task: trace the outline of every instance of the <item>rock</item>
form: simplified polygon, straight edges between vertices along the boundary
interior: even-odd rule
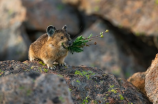
[[[0,0],[0,15],[1,13],[0,20],[0,29],[5,29],[17,23],[19,23],[23,22],[26,18],[26,10],[24,6],[23,8],[22,1],[20,0],[10,0],[12,1],[8,0]],[[16,7],[15,5],[16,3]]]
[[[14,95],[17,100],[26,101],[31,101],[31,103],[35,103],[34,101],[39,98],[39,102],[43,100],[50,101],[45,98],[53,98],[56,96],[56,91],[61,93],[58,93],[63,96],[63,100],[65,98],[63,94],[67,93],[67,98],[69,99],[69,94],[65,85],[63,78],[64,78],[69,87],[71,94],[72,99],[75,104],[86,104],[84,103],[93,104],[99,103],[104,104],[106,103],[111,104],[128,104],[126,103],[133,104],[150,104],[150,103],[146,97],[140,92],[131,84],[125,80],[123,79],[117,78],[113,75],[104,72],[103,70],[95,68],[89,67],[74,67],[76,66],[58,67],[57,65],[57,69],[53,71],[51,70],[47,70],[47,66],[41,62],[37,61],[30,62],[30,61],[21,62],[12,60],[12,61],[7,60],[9,61],[0,61],[1,76],[5,76],[0,78],[0,92],[1,92],[5,90],[6,92],[4,96],[6,96],[9,102],[12,98],[14,102],[15,101],[14,97],[9,97]],[[29,75],[32,71],[36,71],[36,73],[46,73],[44,74],[39,74]],[[19,85],[25,85],[26,90],[21,91],[24,88]],[[5,72],[12,74],[11,76],[9,75],[4,75]],[[54,75],[50,74],[55,74],[61,77],[61,78],[59,78]],[[19,72],[23,72],[25,74],[19,74]],[[17,97],[15,96],[21,95],[21,97]],[[58,84],[62,84],[59,87]],[[13,86],[14,90],[11,90]],[[69,103],[63,103],[66,104],[71,104]],[[15,90],[16,92],[18,94],[15,94]],[[0,98],[2,99],[2,94]],[[71,100],[67,100],[65,101],[69,101]],[[52,90],[54,89],[57,91]],[[28,88],[29,91],[27,91]]]
[[[98,15],[107,20],[108,20],[115,25],[121,28],[124,27],[124,28],[128,28],[137,35],[139,35],[144,34],[148,36],[151,35],[156,35],[157,37],[158,31],[157,32],[158,22],[157,13],[158,9],[157,6],[158,4],[156,0],[149,0],[151,1],[145,0],[142,1],[138,0],[123,0],[119,1],[101,0],[76,0],[75,2],[71,0],[62,0],[66,3],[69,3],[73,5],[78,5],[78,7],[80,10],[84,10],[87,14],[94,14]]]
[[[130,82],[139,90],[146,95],[145,86],[145,80],[146,72],[138,72],[132,75],[132,76],[128,78],[128,82]]]
[[[68,28],[67,31],[73,34],[77,34],[80,30],[79,29],[79,19],[75,10],[71,7],[62,3],[61,0],[43,0],[45,1],[39,0],[21,0],[23,4],[24,8],[25,7],[27,11],[26,19],[27,18],[26,22],[25,22],[28,29],[35,30],[40,30],[45,31],[46,29],[49,25],[53,25],[58,29],[60,29],[66,24]]]
[[[9,60],[13,59],[18,60],[26,60],[28,55],[28,48],[30,44],[30,42],[20,22],[16,22],[15,24],[8,27],[4,29],[0,29],[0,48],[1,46],[0,51],[0,60]]]
[[[157,104],[158,102],[157,96],[158,96],[157,90],[158,86],[157,76],[158,72],[157,70],[158,68],[158,53],[153,61],[152,61],[151,65],[146,72],[138,72],[131,76],[128,80],[130,82],[138,89],[145,94],[146,94],[146,95],[153,104]]]
[[[71,65],[84,65],[94,67],[101,67],[99,68],[106,70],[104,71],[110,72],[117,76],[122,77],[128,77],[133,73],[136,71],[141,70],[145,70],[144,66],[141,65],[136,62],[136,57],[134,56],[129,52],[128,54],[124,53],[124,50],[121,49],[118,43],[118,41],[115,37],[115,35],[120,35],[114,31],[107,25],[102,21],[97,21],[88,29],[81,34],[82,35],[85,37],[87,37],[91,34],[93,34],[93,36],[99,35],[101,33],[99,32],[104,32],[107,28],[109,31],[109,32],[104,34],[104,37],[95,39],[92,41],[88,43],[93,45],[89,46],[90,47],[85,47],[83,52],[79,53],[74,53],[73,56],[70,52],[67,58],[66,56],[66,62]],[[96,44],[98,45],[94,45],[94,42],[98,43]]]
[[[24,7],[22,6],[22,2],[19,0],[11,0],[13,1],[5,0],[1,0],[0,3],[0,15],[1,13],[0,20],[0,40],[0,60],[8,60],[12,59],[19,60],[26,60],[27,58],[27,52],[30,42],[26,34],[26,33],[23,28],[22,23],[25,19],[26,15],[26,11]],[[16,3],[16,7],[15,5]]]
[[[70,92],[63,78],[61,78],[56,75],[48,74],[30,73],[21,73],[23,74],[14,75],[10,75],[7,77],[2,77],[0,80],[0,102],[3,103],[5,102],[7,104],[11,103],[14,104],[35,104],[73,104],[70,94]]]
[[[154,60],[153,60],[151,65],[147,71],[145,79],[145,89],[147,96],[152,103],[153,101],[153,104],[157,104],[158,102],[158,89],[157,91],[158,85],[158,80],[157,82],[158,75],[157,77],[158,73],[158,54],[157,54]]]

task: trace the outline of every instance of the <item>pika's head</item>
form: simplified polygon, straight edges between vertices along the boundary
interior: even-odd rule
[[[57,47],[61,49],[67,49],[67,47],[71,46],[73,42],[72,43],[72,39],[71,39],[69,34],[68,33],[66,29],[68,27],[66,25],[60,30],[55,30],[57,29],[53,26],[48,26],[46,30],[48,37],[48,41],[47,42],[49,45]]]

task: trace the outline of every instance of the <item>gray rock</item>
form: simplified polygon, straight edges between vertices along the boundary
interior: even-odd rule
[[[4,29],[0,29],[0,48],[1,46],[0,51],[0,60],[9,60],[13,59],[18,60],[22,60],[27,59],[28,49],[30,42],[27,36],[22,27],[20,22],[16,22],[15,24],[11,25],[11,26]]]
[[[26,14],[27,19],[26,21],[26,25],[28,29],[42,30],[45,31],[47,26],[50,25],[54,25],[57,29],[61,29],[65,23],[68,27],[68,32],[75,34],[76,34],[80,31],[79,28],[79,20],[77,16],[77,14],[72,7],[69,6],[62,3],[61,0],[28,0],[20,0],[24,3],[23,4],[27,11],[27,16]]]
[[[7,77],[2,77],[0,80],[0,103],[11,104],[73,104],[71,97],[70,92],[63,78],[61,78],[56,75],[48,74],[30,73],[24,73],[16,75],[11,75]]]

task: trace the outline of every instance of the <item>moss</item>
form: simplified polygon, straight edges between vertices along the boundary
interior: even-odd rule
[[[41,70],[43,69],[39,67],[38,69],[39,69],[42,74],[43,71]]]
[[[71,91],[73,90],[69,88],[69,91]]]
[[[76,70],[75,73],[75,75],[84,76],[88,79],[89,79],[91,75],[95,75],[96,74],[91,71],[80,71]]]
[[[33,69],[35,67],[33,66],[30,68]]]
[[[80,83],[79,79],[78,81],[77,79],[76,82]]]
[[[41,61],[38,63],[44,66],[47,65],[45,64]]]
[[[116,94],[118,92],[114,89],[113,89],[110,91]]]
[[[31,91],[30,89],[26,91],[27,96],[31,95],[32,93],[32,89]]]
[[[64,6],[63,5],[58,5],[57,7],[59,11],[60,9],[60,11],[64,9]]]
[[[49,70],[50,69],[43,69],[43,70],[46,74]]]
[[[114,86],[115,85],[110,85],[110,88],[113,88]]]
[[[82,104],[87,104],[88,102],[88,97],[87,97],[83,100]]]
[[[23,90],[24,88],[24,86],[19,87],[20,90]]]
[[[63,76],[59,74],[57,75],[62,78],[63,78]]]
[[[122,95],[118,95],[120,96],[120,100],[124,100],[124,97]]]
[[[59,100],[62,102],[64,102],[64,98],[61,96],[60,95]]]
[[[0,68],[0,76],[3,75],[4,71],[3,72]]]

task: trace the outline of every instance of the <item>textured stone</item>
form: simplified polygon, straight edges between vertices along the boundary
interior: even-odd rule
[[[25,22],[28,29],[36,30],[40,30],[45,31],[48,25],[54,25],[57,29],[61,29],[65,23],[68,27],[68,32],[75,34],[76,34],[80,31],[79,28],[79,20],[76,13],[73,8],[62,3],[61,0],[27,0],[21,0],[23,4],[24,8],[25,7],[27,11],[26,19],[27,18],[26,22]]]
[[[1,13],[0,20],[0,29],[5,29],[15,24],[20,22],[20,23],[24,21],[26,18],[26,11],[25,7],[23,7],[21,0],[10,0],[12,1],[8,0],[0,0],[0,15]]]
[[[146,97],[140,92],[131,84],[125,80],[123,79],[117,78],[113,75],[104,72],[103,70],[95,68],[89,67],[77,67],[73,66],[63,67],[59,67],[57,66],[56,70],[49,70],[46,72],[47,66],[41,62],[36,61],[30,62],[31,61],[26,61],[22,63],[21,62],[12,60],[12,61],[0,61],[1,76],[6,76],[0,78],[0,92],[4,93],[0,93],[0,97],[2,100],[4,95],[7,99],[7,101],[13,100],[29,102],[29,104],[34,103],[36,102],[34,101],[41,101],[43,100],[49,102],[55,101],[54,102],[61,100],[60,96],[58,100],[56,97],[56,94],[61,95],[63,99],[68,99],[62,101],[70,101],[69,98],[68,88],[66,86],[65,88],[66,84],[67,83],[71,92],[71,96],[74,103],[77,104],[86,104],[84,103],[94,104],[99,103],[104,104],[108,103],[109,104],[126,104],[130,103],[137,104],[150,104],[150,103]],[[56,74],[61,77],[59,78],[54,75],[50,75],[52,74]],[[13,74],[11,76],[9,75],[5,75],[5,73]],[[36,74],[32,74],[33,72],[31,71],[36,71]],[[24,74],[19,74],[19,72],[24,72]],[[62,103],[65,104],[71,104],[71,102],[69,103]],[[37,73],[44,73],[46,74],[39,74]],[[66,83],[62,80],[65,79]],[[20,87],[24,85],[24,88]],[[66,92],[67,96],[63,94],[65,94]],[[9,96],[14,96],[15,97],[11,97]],[[23,89],[22,91],[20,90]]]
[[[31,72],[33,73],[24,73],[16,75],[10,75],[7,77],[2,77],[0,80],[0,103],[11,104],[9,103],[16,104],[38,104],[73,104],[70,94],[70,92],[63,78],[61,78],[56,75],[48,74],[43,74],[35,73]]]
[[[137,35],[143,34],[150,35],[158,35],[158,29],[157,31],[158,24],[158,20],[157,16],[158,6],[157,0],[118,0],[112,1],[114,0],[78,0],[78,2],[72,2],[72,0],[63,0],[67,3],[78,5],[78,6],[80,10],[84,10],[87,14],[96,14],[107,20],[108,20],[115,25],[121,28],[124,27],[124,28],[128,28]]]
[[[152,62],[151,66],[149,68],[146,73],[145,82],[145,90],[148,97],[151,102],[153,102],[153,104],[157,104],[158,102],[158,79],[157,81],[158,77],[157,74],[158,76],[158,53],[155,58]]]
[[[26,60],[28,55],[28,48],[30,44],[30,42],[24,30],[23,31],[22,23],[20,22],[16,22],[16,23],[4,29],[0,29],[0,48],[1,46],[0,51],[0,60],[13,60],[11,59],[20,60]]]

